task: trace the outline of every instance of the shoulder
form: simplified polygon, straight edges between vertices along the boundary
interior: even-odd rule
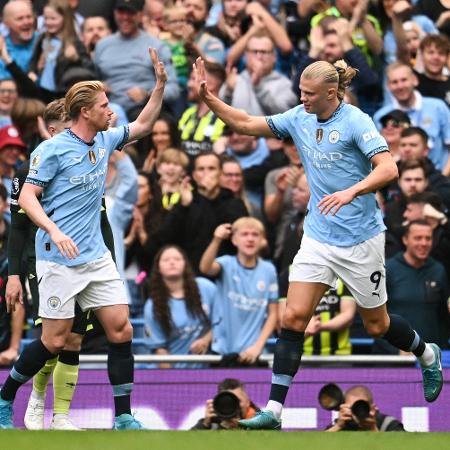
[[[215,283],[208,279],[203,277],[196,277],[196,283],[200,290],[214,290],[217,288],[216,287]]]
[[[433,97],[422,96],[423,105],[425,106],[431,110],[435,109],[439,109],[440,111],[438,112],[442,112],[444,109],[447,113],[448,111],[448,107],[446,103],[441,99]]]
[[[95,51],[96,53],[103,50],[105,48],[107,48],[119,42],[118,33],[119,32],[117,32],[113,34],[105,37],[100,40],[96,45]]]

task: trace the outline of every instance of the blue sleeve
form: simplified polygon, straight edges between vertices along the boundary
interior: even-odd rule
[[[271,130],[278,139],[282,139],[291,136],[291,124],[292,126],[295,113],[299,107],[295,107],[283,113],[265,117],[268,124]]]
[[[205,278],[201,277],[197,277],[196,279],[198,287],[200,292],[201,300],[202,305],[205,312],[212,323],[214,314],[214,302],[217,296],[217,289],[215,284],[209,280]]]
[[[388,151],[388,146],[384,138],[380,134],[375,126],[375,125],[368,115],[362,113],[357,117],[352,118],[352,123],[354,124],[353,131],[353,142],[366,157],[370,159],[378,153]]]
[[[104,141],[104,145],[105,145],[108,152],[108,157],[115,150],[121,150],[128,141],[129,133],[129,128],[128,124],[124,126],[110,128],[106,131],[102,133]]]
[[[270,274],[268,278],[269,288],[269,304],[278,303],[279,299],[279,295],[278,282],[276,270],[272,263],[270,266],[269,272]]]
[[[45,145],[39,145],[32,153],[30,157],[30,168],[25,182],[39,186],[44,187],[50,183],[58,171],[59,165],[58,157],[55,151],[48,143],[46,140]]]
[[[450,111],[446,104],[442,101],[441,105],[440,103],[439,111],[438,115],[440,123],[440,128],[442,132],[442,138],[444,142],[446,145],[450,145]]]
[[[146,339],[146,344],[152,349],[167,348],[167,341],[166,337],[161,328],[159,323],[154,319],[153,312],[153,304],[151,299],[148,299],[145,305],[144,310],[144,323]]]

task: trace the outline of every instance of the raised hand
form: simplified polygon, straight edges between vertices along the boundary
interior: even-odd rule
[[[159,60],[158,55],[156,49],[152,48],[149,48],[149,52],[153,65],[157,82],[163,83],[167,82],[168,78],[167,72],[166,72],[165,68],[164,63]]]
[[[208,90],[206,76],[206,72],[204,64],[204,60],[200,57],[198,57],[193,65],[193,72],[194,76],[195,88],[200,98],[204,98],[209,92]]]

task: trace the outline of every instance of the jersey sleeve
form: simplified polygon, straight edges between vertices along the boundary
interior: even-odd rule
[[[205,278],[201,277],[197,277],[196,280],[200,293],[202,306],[211,323],[213,323],[214,313],[214,303],[217,296],[217,288],[215,284],[211,281]]]
[[[11,195],[10,208],[11,214],[18,213],[21,209],[18,202],[23,185],[27,177],[29,170],[29,162],[24,162],[19,168],[16,173],[14,178],[12,180]]]
[[[43,146],[39,145],[30,157],[30,166],[28,174],[25,181],[26,183],[30,183],[42,187],[47,186],[52,180],[58,171],[59,163],[57,154],[51,146]]]
[[[291,128],[294,122],[294,116],[296,111],[298,107],[286,111],[286,112],[270,116],[266,116],[266,121],[271,130],[278,139],[283,139],[291,136]]]
[[[146,343],[149,348],[154,349],[163,348],[167,348],[167,339],[160,325],[154,317],[153,310],[153,304],[151,299],[148,299],[145,305],[144,312],[144,323],[146,339]]]
[[[360,150],[369,160],[378,153],[388,151],[388,146],[385,140],[378,131],[373,121],[365,114],[362,114],[351,121],[354,125],[353,130],[353,140],[355,144]]]
[[[269,269],[268,285],[269,293],[269,304],[278,303],[279,299],[279,295],[278,280],[276,270],[272,263],[268,263],[270,264]]]
[[[129,135],[129,124],[121,126],[111,128],[107,130],[107,131],[103,133],[105,141],[105,145],[108,150],[110,154],[115,150],[122,150],[125,145],[128,141]]]

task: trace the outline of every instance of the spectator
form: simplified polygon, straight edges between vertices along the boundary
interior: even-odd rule
[[[379,119],[381,126],[380,133],[385,139],[389,147],[389,150],[395,161],[400,160],[399,147],[402,130],[410,126],[410,120],[407,114],[400,110],[396,109],[389,112]]]
[[[213,329],[214,337],[212,350],[220,354],[225,355],[234,353],[238,354],[237,362],[244,365],[254,364],[263,351],[267,340],[272,334],[276,326],[277,318],[278,288],[275,268],[270,262],[262,260],[258,256],[261,249],[265,244],[265,232],[263,224],[257,219],[249,217],[243,217],[232,223],[224,223],[218,226],[210,243],[203,254],[200,263],[200,271],[208,276],[215,278],[218,291],[221,322]],[[217,258],[219,249],[223,241],[229,239],[237,249],[237,255],[224,255]]]
[[[402,162],[399,166],[399,179],[398,184],[401,192],[398,200],[386,204],[385,209],[384,221],[389,233],[393,234],[397,239],[401,239],[403,232],[402,224],[404,220],[403,215],[405,211],[407,199],[414,194],[423,192],[427,189],[429,182],[427,177],[426,164],[424,160],[412,160]]]
[[[146,156],[142,166],[142,170],[149,173],[153,172],[156,159],[162,152],[169,148],[180,148],[181,146],[180,133],[177,124],[172,117],[172,116],[162,113],[156,122],[150,135],[148,142],[144,139],[143,141],[147,150]],[[145,154],[144,152],[140,152],[140,154]]]
[[[173,243],[179,245],[187,254],[193,269],[197,272],[201,256],[211,240],[218,225],[225,223],[231,223],[240,217],[246,216],[248,212],[242,200],[235,197],[231,191],[220,187],[221,163],[219,156],[213,153],[204,153],[195,158],[192,176],[197,188],[193,190],[185,179],[181,186],[181,201],[168,213],[163,222],[161,232],[165,243]],[[224,243],[219,252],[220,255],[224,254],[235,253],[233,246],[229,243]]]
[[[443,265],[429,256],[433,245],[433,228],[426,220],[413,220],[407,225],[403,240],[405,251],[399,253],[386,261],[386,278],[389,297],[388,309],[390,313],[402,314],[411,324],[427,341],[436,343],[444,349],[448,348],[449,330],[450,332],[449,310],[447,306],[449,295],[448,278]],[[376,348],[383,348],[390,353],[398,353],[398,350],[384,343]]]
[[[446,102],[450,108],[450,79],[448,75],[448,70],[447,65],[450,52],[450,46],[449,39],[443,35],[428,35],[420,43],[420,50],[423,63],[423,73],[417,73],[418,83],[417,89],[423,96],[436,97]]]
[[[279,113],[297,104],[298,100],[291,87],[291,80],[275,70],[276,56],[273,39],[265,32],[259,32],[248,39],[245,49],[246,69],[238,75],[234,70],[228,75],[223,95],[228,103],[237,108],[242,109],[253,115],[269,115]]]
[[[273,226],[275,234],[274,255],[275,260],[279,259],[282,249],[282,244],[286,229],[292,218],[296,214],[296,210],[292,206],[292,189],[303,170],[298,152],[293,141],[286,141],[284,144],[284,151],[289,160],[289,165],[282,168],[275,169],[269,172],[265,181],[265,187],[264,210],[267,221]]]
[[[106,84],[110,90],[110,100],[122,106],[125,110],[130,120],[134,120],[144,105],[155,85],[156,80],[148,56],[148,47],[156,48],[160,59],[164,64],[169,77],[164,92],[164,101],[170,103],[177,100],[179,93],[175,72],[172,65],[170,51],[160,40],[139,29],[142,17],[143,0],[116,0],[114,11],[114,16],[118,31],[112,35],[106,37],[97,43],[94,60],[100,77]]]
[[[250,201],[244,187],[244,178],[242,168],[238,160],[234,157],[226,154],[221,154],[222,170],[220,178],[220,187],[231,190],[237,199],[238,198],[242,200],[248,211],[251,216],[255,216],[255,212],[260,212],[260,208],[257,210],[258,204],[249,203]]]
[[[418,14],[422,14],[426,16],[432,20],[441,33],[445,34],[450,38],[450,10],[447,3],[443,0],[418,0],[415,4],[415,10]]]
[[[180,190],[182,181],[186,175],[189,164],[189,160],[185,153],[176,149],[171,148],[167,149],[159,155],[156,161],[156,170],[159,176],[158,182],[162,197],[162,208],[167,211],[171,210],[174,206],[180,202],[181,198]]]
[[[24,73],[28,73],[30,61],[37,36],[35,29],[35,17],[32,8],[31,2],[27,0],[14,0],[8,2],[3,9],[3,21],[9,32],[5,39],[6,47],[11,58],[20,68]],[[7,79],[12,77],[11,73],[7,69],[4,62],[0,62],[0,79]]]
[[[354,43],[362,52],[371,66],[375,67],[376,59],[381,55],[383,48],[382,32],[378,19],[367,13],[368,2],[365,0],[335,0],[334,6],[330,6],[327,10],[314,16],[311,21],[311,28],[314,28],[323,19],[328,16],[341,17],[346,18],[350,23],[350,28],[353,30],[352,37]]]
[[[308,65],[318,60],[324,60],[333,64],[337,61],[343,59],[351,66],[358,70],[358,73],[352,81],[352,90],[360,100],[359,94],[366,94],[368,90],[373,90],[379,82],[379,75],[369,64],[359,48],[354,45],[349,22],[342,17],[331,22],[326,28],[319,25],[315,26],[311,31],[309,52],[304,54],[300,57],[296,67],[296,74],[293,80],[293,90],[300,98],[300,92],[299,83],[302,72]]]
[[[374,120],[378,128],[380,128],[380,118],[393,109],[400,109],[407,113],[411,121],[412,125],[422,127],[428,134],[431,142],[430,149],[430,158],[435,165],[437,169],[441,170],[444,175],[450,175],[450,163],[448,146],[450,145],[450,114],[447,105],[440,99],[429,97],[423,97],[416,89],[418,82],[411,68],[403,63],[393,63],[386,68],[387,86],[393,97],[391,102],[377,111],[374,116]]]
[[[88,52],[91,59],[94,60],[95,50],[96,44],[103,38],[111,34],[111,30],[107,20],[101,16],[95,16],[91,17],[88,17],[85,19],[81,28],[81,38],[84,45]]]
[[[5,290],[8,274],[7,246],[9,231],[9,225],[4,217],[4,213],[9,209],[8,204],[8,193],[4,185],[0,185],[0,366],[10,365],[14,363],[18,355],[23,330],[25,315],[25,310],[23,304],[18,304],[15,309],[9,315],[6,310]]]
[[[184,5],[186,10],[189,27],[186,30],[185,38],[189,47],[189,51],[193,57],[202,56],[206,60],[221,64],[225,64],[225,49],[223,44],[219,38],[212,35],[209,30],[205,29],[205,25],[212,3],[208,0],[185,0]]]
[[[372,392],[365,386],[353,386],[346,391],[344,398],[344,403],[340,405],[338,416],[334,423],[328,427],[325,431],[331,432],[346,431],[364,431],[369,432],[388,431],[405,431],[402,423],[393,417],[381,413],[374,402]],[[360,419],[352,413],[352,407],[356,402],[362,400],[368,403],[370,407],[369,416],[365,419]]]
[[[215,115],[203,101],[201,101],[195,89],[195,81],[192,73],[188,83],[188,101],[193,103],[182,115],[178,125],[181,132],[182,147],[192,161],[197,155],[214,150],[217,153],[222,153],[225,145],[224,138],[222,138],[225,126],[224,122],[215,116]],[[209,89],[217,95],[218,95],[221,85],[225,82],[225,69],[219,64],[205,61],[205,68]]]
[[[144,315],[147,338],[147,344],[152,351],[158,355],[174,355],[203,354],[207,353],[212,339],[211,324],[214,313],[217,294],[214,284],[210,281],[203,278],[196,278],[192,269],[185,255],[180,248],[170,245],[161,249],[155,259],[154,264],[148,284],[149,298],[146,303]],[[160,363],[159,368],[195,368],[204,367],[202,363]]]
[[[160,0],[144,0],[144,5],[142,19],[142,27],[149,35],[160,38],[160,35],[165,31],[165,27],[164,14],[165,6],[164,1]]]
[[[46,31],[37,38],[29,68],[30,72],[28,76],[42,88],[58,95],[64,93],[67,86],[63,84],[62,80],[63,76],[67,76],[67,72],[80,67],[93,71],[94,67],[85,47],[78,37],[75,28],[75,22],[74,15],[68,2],[64,0],[50,0],[44,8],[44,20]]]
[[[0,80],[0,128],[11,124],[11,111],[16,100],[18,96],[17,91],[17,87],[15,81],[10,79],[6,79],[4,80]]]
[[[218,384],[218,395],[224,392],[232,393],[236,396],[239,402],[239,413],[234,417],[230,419],[221,417],[217,413],[214,408],[214,400],[209,398],[206,402],[205,417],[200,419],[192,429],[195,430],[216,430],[235,429],[239,427],[237,421],[240,419],[253,417],[259,409],[250,399],[244,385],[239,379],[227,378]]]

